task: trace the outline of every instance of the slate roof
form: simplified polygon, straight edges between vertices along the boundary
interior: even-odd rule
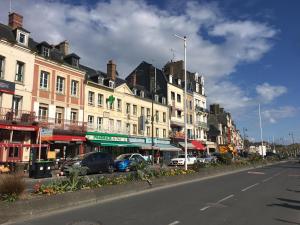
[[[14,43],[16,42],[14,33],[13,33],[11,28],[9,26],[2,24],[0,24],[0,39],[4,39],[10,42]]]

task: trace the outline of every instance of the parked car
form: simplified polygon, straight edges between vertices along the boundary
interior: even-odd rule
[[[118,171],[122,171],[122,172],[126,171],[127,172],[131,170],[135,170],[138,164],[147,163],[147,162],[145,159],[141,154],[137,153],[126,153],[128,154],[123,154],[118,156],[114,162],[115,167]]]
[[[107,172],[112,173],[114,170],[114,162],[111,155],[107,153],[101,152],[90,152],[92,153],[83,154],[69,160],[66,160],[62,166],[62,169],[61,169],[64,174],[68,173],[70,168],[74,166],[76,166],[86,168],[86,173],[90,174],[93,173],[98,173]]]
[[[264,157],[268,158],[272,158],[273,157],[274,158],[281,159],[281,156],[279,154],[268,151],[266,152],[266,156]]]
[[[197,157],[197,162],[200,163],[213,163],[217,162],[217,158],[216,156],[209,155],[205,156]]]
[[[180,154],[179,156],[178,154],[178,157],[171,159],[171,161],[169,165],[172,166],[180,166],[185,165],[185,156],[184,154]],[[196,159],[196,157],[189,155],[187,155],[187,165],[192,165],[196,163],[194,162],[198,161]]]

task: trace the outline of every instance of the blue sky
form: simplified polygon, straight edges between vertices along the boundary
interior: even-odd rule
[[[124,77],[137,65],[143,60],[153,63],[160,68],[175,55],[175,59],[183,59],[182,43],[173,36],[174,33],[188,36],[188,69],[205,75],[208,103],[220,103],[227,111],[231,112],[239,129],[247,128],[247,136],[253,140],[259,141],[260,137],[258,114],[258,104],[261,104],[263,128],[263,136],[265,140],[274,138],[278,143],[281,138],[285,144],[290,143],[292,138],[287,134],[293,132],[296,141],[300,143],[300,90],[298,92],[300,64],[300,30],[296,23],[300,20],[298,11],[300,7],[300,1],[296,0],[283,1],[279,0],[243,0],[209,1],[159,0],[155,1],[147,0],[135,1],[57,0],[26,0],[20,1],[12,0],[13,9],[23,15],[25,28],[31,31],[33,38],[39,41],[45,40],[54,44],[66,39],[70,41],[71,50],[80,56],[82,63],[105,71],[107,60],[112,59],[116,60],[119,73]],[[1,0],[0,5],[0,19],[1,23],[7,23],[7,13],[9,6],[9,0]]]

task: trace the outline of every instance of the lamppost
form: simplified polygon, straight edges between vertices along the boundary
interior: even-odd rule
[[[186,106],[186,94],[187,90],[186,67],[186,46],[187,48],[186,40],[186,36],[182,37],[175,34],[174,36],[184,41],[184,79],[185,83],[184,90],[184,127],[185,145],[185,170],[187,170],[187,126],[186,121],[187,123]]]
[[[152,132],[151,141],[152,145],[151,143],[152,157],[152,165],[154,165],[154,97],[156,93],[156,67],[154,67],[154,76],[152,90],[152,105],[151,122],[151,126]]]

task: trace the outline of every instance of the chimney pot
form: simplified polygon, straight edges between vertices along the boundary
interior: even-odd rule
[[[63,41],[57,45],[55,47],[60,50],[63,54],[65,56],[69,54],[69,43],[66,39],[65,41]]]
[[[23,26],[23,16],[14,12],[12,13],[10,13],[9,16],[9,26],[13,29],[15,29]]]

